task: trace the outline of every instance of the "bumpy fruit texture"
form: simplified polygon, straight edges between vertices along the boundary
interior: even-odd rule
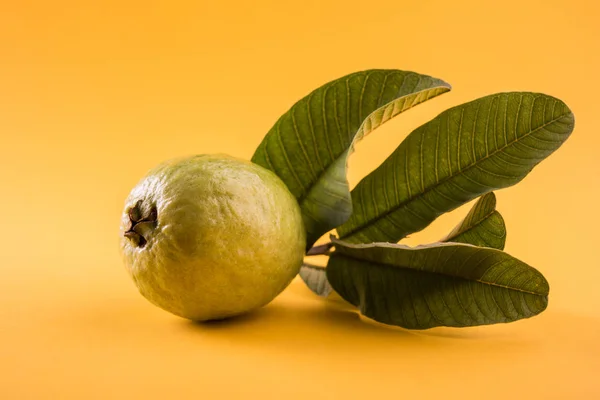
[[[252,163],[223,155],[199,155],[166,162],[151,170],[131,192],[126,202],[121,225],[121,248],[126,267],[142,295],[154,304],[178,316],[199,321],[224,318],[248,312],[269,303],[287,286],[298,272],[303,259],[306,241],[305,232],[298,203],[281,180],[272,172]]]

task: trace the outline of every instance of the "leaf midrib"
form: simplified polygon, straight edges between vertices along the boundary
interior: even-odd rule
[[[447,278],[449,277],[463,280],[469,282],[474,282],[487,285],[529,294],[537,296],[546,297],[549,295],[547,294],[538,293],[494,283],[477,279],[469,279],[462,276],[441,273],[439,272],[413,268],[407,266],[386,264],[381,262],[363,259],[349,255],[340,250],[338,256],[344,257],[363,262],[367,262],[379,266],[392,269],[403,269],[415,272],[422,272]],[[331,257],[335,257],[336,252],[332,252]]]
[[[462,169],[456,171],[456,172],[441,180],[436,184],[419,193],[408,198],[408,199],[382,214],[363,223],[340,237],[340,239],[348,238],[357,232],[370,225],[375,221],[381,220],[399,209],[404,207],[414,200],[430,192],[442,184],[458,176],[475,167],[484,161],[492,157],[525,138],[546,127],[572,114],[572,112],[569,112],[551,120],[526,134],[510,142],[490,153],[476,162]],[[490,189],[487,193],[491,192],[496,189]]]

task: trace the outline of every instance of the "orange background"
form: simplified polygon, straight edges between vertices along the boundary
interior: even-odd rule
[[[56,1],[4,1],[0,12],[0,399],[216,398],[390,398],[394,397],[497,398],[600,398],[600,332],[599,177],[600,169],[600,43],[599,6],[592,0],[416,1],[306,1],[189,2]],[[548,311],[533,319],[500,326],[408,332],[364,321],[339,305],[323,302],[296,281],[268,307],[246,317],[211,325],[192,324],[153,307],[139,295],[124,271],[118,252],[118,223],[125,196],[146,170],[162,160],[192,153],[227,153],[247,159],[276,119],[300,98],[319,85],[347,73],[370,68],[398,68],[433,75],[451,83],[455,89],[390,121],[359,145],[351,160],[351,184],[377,166],[410,131],[449,107],[493,92],[513,90],[540,91],[563,99],[576,114],[576,128],[568,142],[517,186],[498,192],[498,206],[508,225],[507,251],[543,271],[552,286]],[[441,238],[466,212],[464,208],[445,216],[407,242],[413,244]]]

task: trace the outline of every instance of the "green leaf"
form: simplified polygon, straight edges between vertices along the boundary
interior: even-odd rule
[[[574,116],[565,103],[548,95],[529,93],[501,93],[488,96],[447,110],[411,133],[388,159],[360,182],[352,192],[354,211],[349,220],[337,229],[340,237],[348,242],[396,242],[414,232],[422,230],[439,216],[483,194],[518,183],[540,162],[559,148],[572,132],[574,125]]]
[[[395,70],[369,70],[348,75],[326,84],[299,101],[275,123],[255,152],[252,161],[275,172],[286,184],[300,204],[307,233],[307,249],[325,233],[345,222],[353,211],[347,179],[347,160],[356,142],[386,121],[416,105],[450,90],[450,86],[441,80],[411,72]]]
[[[325,267],[318,266],[306,263],[304,263],[301,268],[299,274],[302,279],[311,291],[318,295],[323,297],[327,297],[331,293],[332,289],[328,281],[327,280]]]
[[[477,246],[495,248],[500,250],[504,249],[506,237],[506,229],[504,221],[501,215],[496,209],[496,197],[494,193],[490,192],[480,198],[462,221],[452,230],[448,236],[441,240],[443,242],[457,242],[471,244]]]
[[[536,315],[547,308],[549,287],[544,277],[535,269],[500,250],[455,243],[438,243],[414,248],[392,243],[350,244],[334,239],[335,249],[330,258],[326,271],[328,279],[334,290],[344,299],[359,308],[362,314],[382,323],[401,326],[410,329],[424,329],[440,326],[464,327],[509,322]]]

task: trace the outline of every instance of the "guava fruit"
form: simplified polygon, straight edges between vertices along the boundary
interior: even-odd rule
[[[221,319],[251,311],[267,304],[285,289],[298,272],[303,260],[306,242],[306,235],[298,203],[282,181],[272,172],[251,162],[224,155],[197,155],[164,162],[150,171],[132,190],[126,201],[121,223],[121,239],[120,246],[126,267],[141,294],[153,304],[178,316],[197,321]]]

